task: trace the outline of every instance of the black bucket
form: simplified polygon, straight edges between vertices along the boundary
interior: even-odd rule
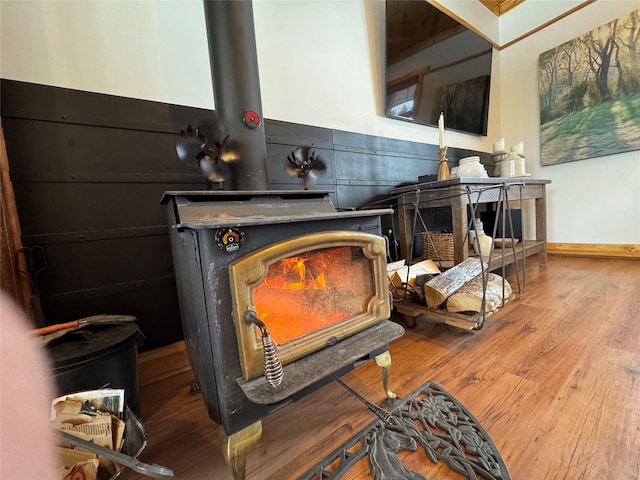
[[[137,349],[142,340],[142,336],[136,323],[126,323],[113,325],[98,325],[71,332],[47,345],[47,349],[52,365],[52,374],[58,396],[89,390],[96,390],[102,388],[120,388],[125,390],[125,402],[134,413],[139,414],[139,396],[137,363],[138,353]]]

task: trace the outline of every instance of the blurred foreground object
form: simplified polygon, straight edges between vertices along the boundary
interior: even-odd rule
[[[0,478],[13,479],[49,479],[56,478],[58,471],[54,436],[50,427],[48,413],[53,392],[48,373],[49,368],[45,354],[29,331],[31,323],[8,295],[3,290],[0,295]]]

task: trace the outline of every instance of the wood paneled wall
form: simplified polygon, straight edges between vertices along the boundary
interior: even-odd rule
[[[24,246],[43,246],[48,266],[39,276],[42,303],[47,325],[99,314],[124,314],[137,316],[145,338],[144,350],[172,343],[182,338],[177,297],[164,207],[158,204],[163,192],[169,190],[200,190],[208,188],[205,179],[194,166],[179,161],[175,152],[176,135],[189,124],[196,126],[211,120],[216,114],[208,110],[20,82],[2,79],[0,91],[0,108]],[[298,146],[313,146],[328,167],[312,189],[331,190],[333,203],[340,209],[358,208],[386,197],[390,189],[404,183],[415,183],[419,176],[436,174],[438,163],[437,146],[278,121],[266,120],[269,189],[302,189],[302,180],[288,175],[284,168],[287,155]],[[460,157],[478,153],[452,148],[447,152],[453,166]],[[393,204],[390,198],[382,204]]]

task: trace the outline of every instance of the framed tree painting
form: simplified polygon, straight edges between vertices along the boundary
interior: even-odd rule
[[[640,10],[636,10],[625,16],[608,23],[541,54],[539,58],[539,74],[541,165],[545,166],[626,152],[640,149],[640,27]]]

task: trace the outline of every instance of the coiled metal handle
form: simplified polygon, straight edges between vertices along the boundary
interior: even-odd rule
[[[261,331],[261,338],[263,347],[264,359],[264,372],[267,382],[274,388],[282,383],[284,374],[282,365],[277,355],[276,346],[265,324],[257,316],[255,311],[249,310],[244,314],[244,322],[256,325]]]
[[[269,333],[262,336],[262,340],[264,355],[264,370],[266,379],[271,386],[274,387],[281,384],[284,376],[282,365],[277,355],[275,345]]]

